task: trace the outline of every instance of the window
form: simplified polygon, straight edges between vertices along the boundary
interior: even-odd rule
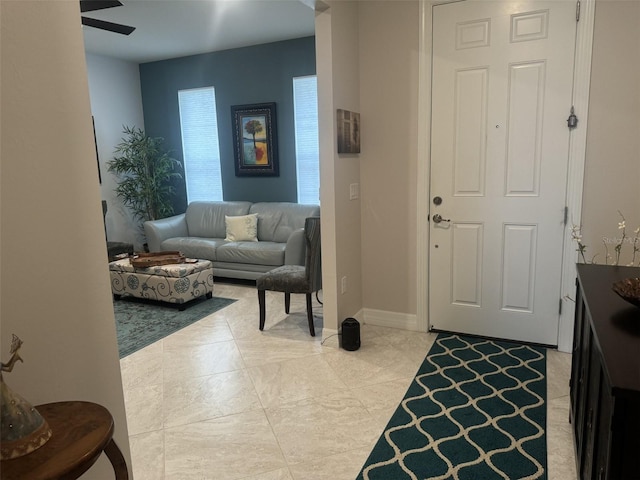
[[[223,200],[216,106],[215,97],[215,91],[213,87],[179,90],[178,96],[186,190],[188,202],[197,201],[218,201]]]
[[[294,103],[295,139],[296,157],[298,203],[305,204],[320,204],[319,183],[319,152],[318,129],[317,86],[317,76],[293,77]]]

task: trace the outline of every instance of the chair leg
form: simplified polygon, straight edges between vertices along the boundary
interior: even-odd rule
[[[290,302],[291,294],[287,292],[285,292],[285,313],[288,314],[290,313]]]
[[[259,331],[264,329],[266,313],[265,290],[258,290],[259,308]]]
[[[306,295],[307,313],[309,328],[311,336],[315,337],[314,321],[313,317],[312,304],[312,298],[311,293],[307,293]]]

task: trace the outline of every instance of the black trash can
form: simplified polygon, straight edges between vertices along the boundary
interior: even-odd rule
[[[356,319],[352,318],[346,318],[342,323],[342,348],[349,351],[354,351],[359,349],[361,344],[360,335],[360,324]]]

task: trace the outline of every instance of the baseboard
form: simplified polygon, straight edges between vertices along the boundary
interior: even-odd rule
[[[418,326],[416,314],[408,314],[371,309],[364,308],[361,312],[365,324],[414,331],[421,331]]]

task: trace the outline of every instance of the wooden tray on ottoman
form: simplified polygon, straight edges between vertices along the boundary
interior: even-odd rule
[[[163,265],[185,263],[185,257],[180,251],[162,251],[164,252],[137,253],[130,257],[130,264],[136,268],[144,268]]]

